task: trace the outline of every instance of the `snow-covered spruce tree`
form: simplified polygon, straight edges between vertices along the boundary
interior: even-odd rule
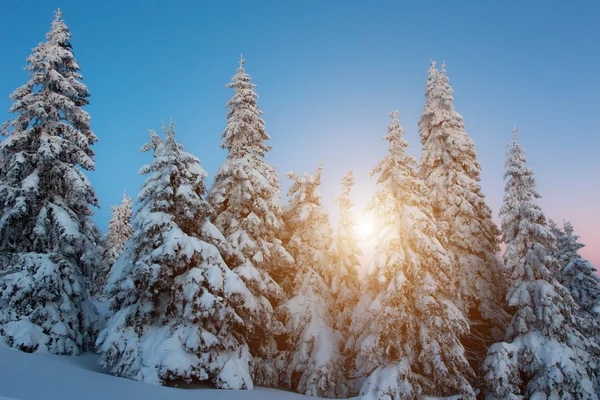
[[[335,397],[338,389],[343,383],[343,358],[340,352],[341,335],[334,327],[335,322],[331,312],[334,305],[332,285],[334,271],[331,251],[333,235],[328,216],[321,203],[321,196],[318,190],[321,180],[322,166],[318,166],[315,177],[305,173],[301,177],[291,171],[286,176],[294,181],[288,192],[289,202],[284,217],[288,234],[286,246],[296,261],[296,272],[293,295],[281,308],[288,319],[286,324],[289,344],[288,381],[291,388],[307,395],[323,397]]]
[[[515,310],[506,335],[507,342],[496,343],[490,347],[483,368],[489,399],[598,399],[594,389],[594,371],[598,358],[597,348],[583,335],[577,315],[577,306],[566,288],[554,278],[559,264],[551,254],[555,249],[555,239],[549,228],[542,210],[534,201],[539,196],[535,189],[534,171],[526,166],[525,152],[517,141],[515,128],[515,138],[508,146],[505,176],[506,184],[504,202],[500,212],[502,219],[502,237],[507,246],[503,257],[513,283],[507,294],[508,305]]]
[[[560,257],[559,256],[559,249],[564,238],[564,232],[553,219],[549,219],[548,224],[549,229],[555,239],[555,245],[550,252],[550,255],[558,261]]]
[[[578,319],[580,323],[582,333],[592,341],[592,345],[600,346],[600,279],[595,268],[577,252],[585,245],[578,243],[579,236],[575,235],[573,225],[569,222],[564,222],[564,226],[561,230],[554,221],[550,221],[550,229],[556,240],[556,246],[552,255],[558,260],[559,268],[556,276],[558,280],[570,293],[579,308]],[[596,362],[596,394],[600,394],[600,362]]]
[[[556,257],[559,263],[559,271],[557,276],[560,283],[570,291],[571,295],[582,311],[596,318],[600,317],[600,279],[597,274],[597,271],[592,264],[577,252],[586,245],[578,243],[579,236],[574,233],[572,222],[566,221],[562,230],[551,221],[551,229],[557,240],[557,251]]]
[[[351,170],[342,178],[342,193],[335,198],[339,208],[339,218],[337,234],[334,240],[333,257],[333,277],[332,290],[335,301],[333,312],[335,319],[335,328],[341,332],[343,336],[347,338],[348,329],[351,321],[351,317],[360,295],[358,276],[358,269],[360,265],[359,257],[363,254],[359,245],[360,241],[356,232],[357,223],[352,211],[354,205],[350,197],[350,191],[355,182],[353,171]]]
[[[473,140],[466,133],[461,115],[454,110],[452,91],[445,73],[445,64],[440,72],[432,61],[429,71],[425,96],[426,100],[419,127],[423,151],[420,166],[420,174],[429,190],[428,197],[433,207],[434,216],[437,221],[441,235],[448,240],[446,247],[453,267],[453,279],[457,288],[456,303],[469,320],[472,332],[462,340],[473,368],[478,368],[485,355],[489,344],[502,338],[509,316],[502,307],[507,285],[502,263],[498,256],[498,229],[493,222],[490,208],[486,205],[480,184],[480,168]]]
[[[126,243],[131,237],[133,230],[131,225],[132,209],[132,199],[124,193],[121,205],[115,206],[111,206],[112,216],[109,222],[108,230],[103,244],[101,268],[95,272],[92,278],[92,288],[91,293],[97,296],[101,296],[106,283],[107,278],[111,268],[123,251]]]
[[[239,68],[227,87],[234,89],[234,96],[225,104],[229,108],[227,125],[222,135],[223,139],[222,145],[229,153],[224,163],[217,172],[214,183],[208,194],[208,200],[216,213],[210,218],[228,240],[236,253],[235,258],[226,260],[229,266],[242,278],[249,289],[260,301],[261,309],[252,318],[253,328],[248,330],[246,340],[254,360],[254,382],[259,385],[277,386],[279,382],[278,349],[276,338],[284,333],[282,323],[275,318],[274,309],[281,304],[285,296],[278,282],[284,282],[282,275],[291,273],[292,258],[283,247],[278,237],[283,227],[279,179],[275,169],[264,160],[264,155],[271,148],[264,143],[270,138],[264,129],[264,122],[261,117],[262,113],[258,108],[255,87],[244,68],[244,59],[241,59]]]
[[[133,219],[134,232],[123,253],[111,270],[105,290],[114,300],[111,307],[115,313],[99,336],[97,344],[101,354],[100,363],[116,375],[157,384],[163,384],[174,380],[195,381],[212,381],[218,388],[237,389],[250,389],[254,386],[251,377],[251,356],[239,332],[259,307],[258,301],[248,290],[240,278],[228,268],[223,259],[223,253],[227,251],[226,240],[208,219],[213,210],[204,198],[206,173],[201,167],[198,159],[185,151],[176,141],[173,123],[164,128],[164,138],[151,131],[151,140],[141,151],[154,151],[154,161],[140,169],[140,174],[149,174],[138,196],[138,206]]]
[[[61,354],[77,354],[93,348],[100,321],[96,309],[89,300],[86,285],[90,272],[98,268],[100,263],[100,233],[90,218],[98,201],[93,188],[83,171],[94,170],[94,153],[91,147],[98,139],[90,127],[90,117],[82,107],[88,104],[89,91],[81,81],[80,68],[74,57],[70,42],[71,35],[58,10],[44,44],[40,43],[28,58],[26,70],[30,71],[30,80],[11,94],[12,105],[9,111],[18,115],[3,125],[2,134],[8,137],[0,143],[0,332],[11,345],[25,351],[34,351],[41,346],[46,346],[50,352]]]
[[[356,377],[365,379],[360,391],[364,399],[415,399],[422,395],[437,396],[461,395],[465,398],[474,398],[474,391],[469,382],[474,374],[459,338],[469,332],[468,321],[452,301],[454,287],[450,277],[452,273],[451,265],[433,216],[432,208],[426,195],[427,189],[415,170],[416,160],[405,153],[408,145],[398,119],[398,112],[391,112],[391,125],[385,138],[389,143],[389,152],[372,172],[378,175],[378,191],[368,209],[376,216],[379,232],[373,261],[367,274],[365,292],[354,315],[348,345],[354,348]]]

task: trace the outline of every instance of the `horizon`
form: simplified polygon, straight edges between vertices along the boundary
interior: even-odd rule
[[[313,1],[313,11],[299,5],[228,3],[241,12],[230,16],[227,5],[189,5],[165,9],[124,4],[116,14],[108,2],[101,5],[62,1],[60,7],[73,36],[71,43],[91,95],[91,105],[86,108],[99,141],[94,147],[97,171],[88,174],[101,202],[94,219],[104,233],[110,217],[110,204],[119,204],[124,190],[135,199],[144,178],[136,173],[152,156],[138,152],[148,138],[147,129],[157,129],[173,115],[179,143],[200,160],[211,181],[227,153],[219,147],[226,120],[225,103],[233,92],[223,87],[235,73],[241,52],[260,97],[258,101],[273,148],[266,158],[278,169],[285,204],[289,180],[283,176],[288,171],[313,173],[319,162],[324,162],[322,200],[334,223],[338,212],[333,199],[340,190],[340,180],[349,168],[354,170],[357,182],[351,194],[359,215],[375,191],[375,178],[369,178],[370,171],[388,150],[383,140],[388,124],[387,113],[397,109],[410,146],[409,153],[419,159],[421,150],[417,123],[422,112],[429,59],[446,60],[457,111],[463,116],[467,133],[474,139],[482,169],[481,184],[496,223],[504,189],[505,144],[511,140],[513,123],[519,128],[519,139],[527,151],[529,166],[534,169],[543,208],[548,218],[571,221],[585,246],[580,252],[596,266],[600,265],[600,214],[597,209],[600,195],[600,161],[596,155],[600,140],[591,128],[600,102],[595,95],[600,82],[587,77],[588,66],[600,60],[591,39],[600,33],[596,20],[600,7],[592,2],[575,10],[556,2],[545,9],[510,1],[505,9],[497,5],[455,6],[437,2],[424,22],[422,5],[363,5],[353,2],[319,4]],[[22,68],[32,48],[43,41],[58,6],[41,0],[24,13],[25,4],[14,4],[6,10],[8,23],[0,27],[2,34],[13,39],[2,47],[2,97],[6,121],[10,116],[8,95],[28,80]],[[257,21],[267,12],[273,19],[263,26]],[[392,25],[395,14],[406,16],[400,26]],[[493,14],[497,18],[490,24],[484,17]],[[17,25],[27,28],[14,35]],[[208,34],[220,39],[210,42]]]

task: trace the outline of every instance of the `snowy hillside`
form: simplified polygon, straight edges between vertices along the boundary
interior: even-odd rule
[[[273,399],[292,400],[310,399],[311,397],[279,390],[264,388],[256,388],[251,391],[232,391],[212,389],[204,387],[182,389],[153,385],[108,375],[101,368],[96,366],[98,356],[90,353],[79,356],[61,356],[45,353],[28,354],[10,348],[0,339],[0,400],[7,398],[13,400],[79,400],[85,392],[85,400],[127,400],[136,399],[155,400],[164,399],[175,400],[198,399],[209,400],[216,399],[223,400],[252,399],[269,400]]]

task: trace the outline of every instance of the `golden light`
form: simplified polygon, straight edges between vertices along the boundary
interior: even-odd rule
[[[357,226],[354,228],[359,237],[364,240],[370,237],[374,234],[374,223],[373,219],[370,215],[366,214],[361,214],[357,220]]]

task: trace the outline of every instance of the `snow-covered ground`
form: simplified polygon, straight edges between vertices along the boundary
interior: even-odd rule
[[[79,356],[59,356],[40,352],[29,354],[10,348],[0,338],[0,400],[125,400],[143,399],[148,400],[185,400],[190,399],[217,400],[306,400],[310,397],[276,389],[256,388],[251,391],[230,391],[207,388],[175,388],[158,386],[108,375],[104,370],[96,365],[98,355],[86,354]]]

